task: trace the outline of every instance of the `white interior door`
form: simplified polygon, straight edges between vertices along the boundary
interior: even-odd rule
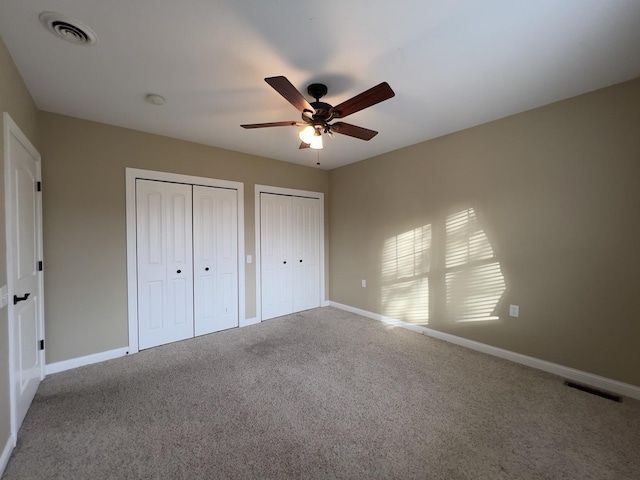
[[[192,238],[192,186],[188,185],[137,179],[136,184],[138,304],[139,348],[143,349],[193,337],[194,333],[193,314],[193,261]]]
[[[261,304],[263,320],[292,313],[293,309],[292,288],[292,266],[293,260],[291,248],[291,212],[292,202],[289,196],[261,193],[261,215],[260,219],[261,237]]]
[[[292,197],[292,228],[293,292],[293,312],[315,308],[320,306],[320,300],[319,235],[320,209],[319,200],[314,198]]]
[[[237,190],[193,185],[193,201],[194,269],[194,313],[195,335],[201,335],[238,326],[238,259]]]
[[[9,206],[7,221],[7,238],[9,246],[9,272],[8,279],[11,370],[12,410],[12,432],[17,432],[35,395],[39,384],[44,375],[44,354],[40,344],[43,339],[43,288],[42,275],[38,265],[42,257],[42,235],[41,194],[39,193],[40,171],[39,154],[5,113],[5,142],[8,142],[8,153],[6,170],[7,202]]]

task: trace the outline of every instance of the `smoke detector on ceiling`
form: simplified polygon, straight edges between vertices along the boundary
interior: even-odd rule
[[[97,36],[91,29],[82,23],[54,12],[42,12],[39,17],[42,24],[52,33],[65,40],[78,45],[91,45],[97,43]]]
[[[151,94],[146,95],[145,99],[150,103],[155,105],[160,106],[164,105],[166,101],[165,98],[160,95],[151,93]]]

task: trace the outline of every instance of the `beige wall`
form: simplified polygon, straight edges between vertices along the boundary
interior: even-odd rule
[[[391,303],[380,301],[385,292],[394,291],[396,312],[410,290],[397,283],[395,292],[383,278],[382,258],[388,239],[426,225],[433,227],[432,262],[428,277],[431,288],[429,320],[420,322],[434,329],[640,386],[640,226],[637,210],[640,205],[640,79],[632,81],[359,162],[330,172],[330,300],[386,315]],[[497,321],[457,322],[446,311],[443,262],[446,252],[445,222],[447,215],[473,207],[499,261],[507,289],[497,307]],[[508,317],[509,304],[520,305],[520,318]],[[361,278],[368,281],[367,289],[361,288]],[[411,315],[410,300],[403,306]]]
[[[59,115],[42,112],[41,116],[42,126],[44,242],[45,269],[45,332],[47,340],[47,364],[122,347],[128,345],[126,269],[125,204],[125,167],[131,167],[244,182],[245,196],[245,252],[255,256],[254,237],[254,184],[261,184],[328,193],[328,172],[314,168],[291,164]],[[255,262],[246,266],[246,314],[248,318],[255,316]]]
[[[34,145],[38,148],[38,114],[33,101],[24,84],[3,42],[0,37],[0,113],[8,112],[14,121]],[[0,309],[0,451],[3,449],[10,434],[9,387],[8,344],[8,328],[7,307]],[[4,125],[0,134],[0,156],[2,168],[0,168],[0,285],[7,285],[6,265],[5,199],[4,182]]]

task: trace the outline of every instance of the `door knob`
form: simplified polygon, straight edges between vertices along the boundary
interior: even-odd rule
[[[19,297],[16,295],[14,295],[13,302],[14,305],[21,301],[26,301],[30,295],[30,293],[26,293],[24,296],[20,297]]]
[[[207,267],[206,266],[205,271],[209,271],[209,267]]]
[[[304,260],[300,259],[299,262],[302,263],[302,261]]]
[[[177,270],[177,273],[180,274],[181,272],[181,270]]]
[[[285,261],[282,263],[286,264],[288,262]]]

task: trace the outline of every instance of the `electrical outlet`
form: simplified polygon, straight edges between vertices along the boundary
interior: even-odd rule
[[[509,314],[512,317],[519,317],[519,306],[517,305],[510,305]]]
[[[363,279],[362,282],[362,287],[365,288],[366,288],[366,280]]]

